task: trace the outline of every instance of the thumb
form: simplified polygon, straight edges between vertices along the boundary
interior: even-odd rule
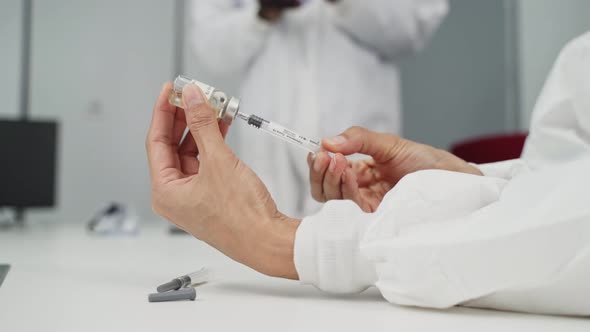
[[[391,159],[393,153],[398,150],[405,140],[396,135],[386,134],[382,134],[360,127],[351,127],[338,136],[322,140],[322,146],[327,150],[334,153],[341,153],[345,155],[349,155],[357,153],[368,155],[372,157],[376,162],[385,161]]]
[[[205,96],[198,86],[194,84],[187,84],[183,89],[182,96],[185,107],[186,119],[187,125],[196,143],[200,155],[207,155],[212,153],[225,145],[214,110],[212,109]]]

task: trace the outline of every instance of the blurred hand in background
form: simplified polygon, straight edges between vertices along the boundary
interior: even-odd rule
[[[277,21],[281,16],[284,10],[291,8],[295,8],[300,6],[306,0],[259,0],[259,5],[260,7],[259,12],[259,16],[263,19],[272,22]]]

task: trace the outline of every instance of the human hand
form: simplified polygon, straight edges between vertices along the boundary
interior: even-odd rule
[[[354,201],[366,212],[374,212],[387,192],[391,189],[406,175],[420,170],[437,169],[482,175],[479,170],[461,159],[445,151],[426,145],[407,140],[395,135],[378,133],[359,127],[352,127],[340,135],[335,137],[323,140],[322,145],[324,149],[335,154],[332,158],[325,152],[320,152],[314,158],[311,154],[307,157],[310,170],[311,193],[314,199],[320,202],[336,199],[349,199]],[[349,161],[343,156],[355,153],[370,155],[370,159],[354,161]]]
[[[282,15],[283,11],[286,9],[299,7],[302,3],[302,0],[259,0],[259,11],[258,13],[259,17],[270,22],[274,22],[278,20]]]
[[[183,89],[183,103],[188,106],[183,110],[168,103],[168,96],[172,89],[169,82],[163,88],[154,109],[151,127],[146,142],[152,187],[152,204],[154,211],[190,234],[216,248],[226,255],[263,273],[275,276],[296,279],[297,275],[293,261],[293,247],[295,232],[300,221],[289,219],[280,213],[265,186],[249,168],[241,162],[223,141],[229,127],[223,122],[218,122],[209,104],[200,90],[192,83]],[[185,139],[181,142],[184,130],[188,125],[189,131]]]

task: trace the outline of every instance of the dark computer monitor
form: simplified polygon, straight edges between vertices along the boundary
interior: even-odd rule
[[[13,207],[19,210],[31,207],[51,207],[55,205],[56,180],[56,152],[57,124],[53,122],[29,121],[0,120],[0,207]]]

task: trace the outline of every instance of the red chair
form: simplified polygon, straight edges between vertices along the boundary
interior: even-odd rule
[[[457,156],[469,162],[476,163],[487,163],[507,160],[519,158],[522,152],[527,135],[527,133],[513,133],[509,134],[504,134],[485,136],[467,139],[456,143],[451,146],[451,152]]]

